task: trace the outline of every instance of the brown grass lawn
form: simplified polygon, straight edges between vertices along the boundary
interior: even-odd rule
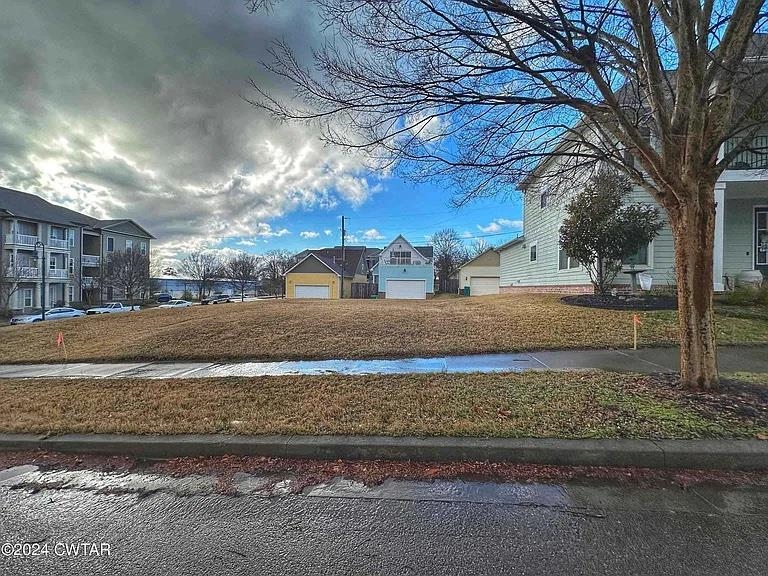
[[[54,344],[59,330],[64,334],[69,361],[296,359],[357,358],[426,356],[544,349],[630,347],[632,334],[631,312],[581,308],[562,304],[557,295],[501,295],[493,297],[437,299],[429,301],[357,300],[330,301],[272,300],[168,310],[156,309],[23,326],[0,327],[0,363],[62,361],[64,352]],[[768,321],[760,319],[725,317],[717,319],[720,343],[768,343]],[[647,346],[667,345],[676,343],[676,321],[674,312],[642,312],[641,342]]]
[[[708,437],[767,437],[768,429],[768,375],[739,375],[741,381],[728,383],[719,394],[685,392],[672,381],[651,377],[595,372],[536,372],[521,374],[473,374],[390,376],[296,376],[183,380],[0,380],[0,432],[68,433],[145,433],[326,434],[510,437],[601,437],[624,438],[651,437],[685,438]]]

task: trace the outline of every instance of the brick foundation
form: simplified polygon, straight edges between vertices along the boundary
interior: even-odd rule
[[[526,285],[504,286],[500,286],[500,293],[504,294],[523,293],[551,293],[569,295],[585,294],[590,294],[594,293],[594,288],[592,284],[584,284],[580,285]]]

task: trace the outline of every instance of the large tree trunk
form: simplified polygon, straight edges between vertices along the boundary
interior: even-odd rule
[[[675,243],[676,276],[677,284],[680,348],[680,374],[682,383],[688,387],[700,389],[715,389],[719,383],[717,364],[713,302],[713,264],[715,209],[713,186],[709,190],[700,188],[698,198],[692,194],[690,203],[669,212]]]

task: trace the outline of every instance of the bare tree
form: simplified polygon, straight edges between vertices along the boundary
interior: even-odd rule
[[[15,259],[11,253],[6,253],[0,244],[0,314],[5,314],[9,313],[11,297],[20,290],[20,283],[26,281],[37,281],[37,268],[32,266],[32,263],[21,259],[19,254]]]
[[[469,246],[468,251],[468,258],[476,258],[476,257],[493,248],[494,247],[483,238],[478,238]]]
[[[506,194],[544,162],[552,173],[567,174],[595,163],[614,166],[651,194],[667,212],[675,242],[682,380],[691,387],[712,388],[718,384],[713,306],[713,262],[716,179],[741,151],[756,147],[754,137],[766,119],[765,36],[753,36],[767,25],[762,0],[618,0],[610,2],[578,0],[314,0],[326,25],[344,41],[330,42],[316,51],[313,65],[304,67],[287,44],[276,43],[269,69],[295,86],[298,103],[282,101],[258,87],[254,103],[281,119],[317,122],[329,143],[366,150],[376,161],[390,163],[415,178],[449,178],[459,191],[454,201],[460,205],[478,196]],[[253,0],[250,8],[257,9],[270,0]]]
[[[285,274],[296,262],[296,257],[290,253],[284,250],[277,249],[267,252],[263,256],[260,272],[261,282],[270,295],[283,296],[285,288]]]
[[[194,281],[198,289],[198,299],[202,300],[206,294],[212,287],[215,279],[223,276],[223,268],[220,260],[218,256],[215,252],[207,251],[196,251],[188,254],[180,263],[180,271]]]
[[[134,299],[149,289],[150,276],[149,272],[150,268],[149,257],[135,250],[118,251],[111,254],[104,283],[123,292],[131,305],[131,309],[134,310]]]
[[[244,252],[240,252],[228,259],[224,264],[224,276],[232,283],[233,289],[240,293],[243,302],[246,289],[257,281],[262,259],[257,255]]]
[[[468,254],[465,248],[462,240],[456,230],[448,228],[439,231],[432,236],[431,240],[433,247],[433,257],[435,269],[439,280],[439,289],[442,293],[451,291],[449,285],[449,278],[456,270],[468,260]]]

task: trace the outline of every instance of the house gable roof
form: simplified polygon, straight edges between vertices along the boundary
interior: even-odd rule
[[[463,264],[462,263],[462,268],[470,265],[480,259],[484,257],[490,253],[500,254],[499,250],[495,248],[489,248]]]
[[[381,252],[382,255],[393,247],[398,242],[407,244],[410,248],[418,254],[425,260],[431,260],[433,257],[434,251],[432,246],[422,246],[418,247],[409,242],[403,235],[398,235],[395,239],[386,246]]]
[[[500,252],[509,248],[513,246],[523,242],[525,238],[524,235],[521,235],[495,249]]]
[[[155,239],[156,238],[132,219],[120,219],[116,220],[100,220],[97,227],[106,230],[110,230],[121,233],[138,236],[144,236],[151,239]],[[126,227],[130,228],[135,228],[138,232],[138,234],[132,231],[130,233],[120,229]]]
[[[338,276],[341,276],[341,269],[333,261],[310,252],[296,264],[285,272],[286,275],[293,272],[298,272],[304,263],[311,259],[320,263],[328,269],[332,273]]]
[[[366,257],[372,249],[367,248],[364,246],[345,246],[344,250],[339,246],[315,249],[308,249],[301,252],[297,255],[300,259],[309,254],[313,254],[327,262],[330,262],[340,273],[341,269],[342,253],[344,260],[344,278],[351,278],[358,274],[367,275]]]

